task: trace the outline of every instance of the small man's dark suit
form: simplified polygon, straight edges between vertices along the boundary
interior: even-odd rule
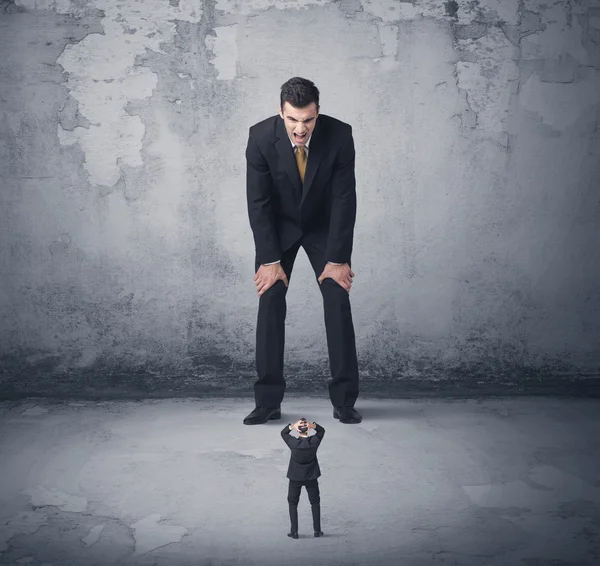
[[[315,533],[319,533],[321,529],[320,518],[320,495],[318,481],[321,473],[317,457],[317,451],[325,433],[325,429],[317,423],[315,423],[316,434],[305,438],[292,436],[288,424],[281,432],[281,436],[291,450],[290,460],[287,475],[289,480],[288,497],[289,511],[291,523],[291,533],[298,533],[298,517],[297,510],[302,486],[304,485],[309,497],[313,519],[313,526]]]
[[[303,247],[318,279],[328,262],[350,265],[356,212],[355,151],[351,126],[330,116],[319,114],[311,136],[304,179],[302,183],[291,140],[287,133],[283,119],[278,114],[250,127],[246,152],[248,213],[255,243],[255,271],[262,265],[279,261],[289,281],[299,248]],[[348,292],[332,278],[326,278],[319,286],[323,299],[325,324],[331,372],[329,394],[334,408],[341,408],[334,416],[352,410],[359,393],[359,379],[354,330]],[[283,371],[287,286],[280,279],[260,297],[256,336],[256,365],[258,377],[254,387],[256,406],[279,409],[286,386]]]

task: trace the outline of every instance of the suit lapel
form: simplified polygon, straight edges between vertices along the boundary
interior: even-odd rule
[[[317,117],[316,123],[310,141],[307,163],[306,167],[302,199],[302,204],[311,188],[323,156],[323,134],[319,118]]]
[[[294,151],[291,143],[287,134],[283,120],[280,116],[277,116],[277,120],[276,135],[278,139],[275,143],[276,148],[290,178],[294,186],[300,194],[302,191],[302,183],[296,162]]]
[[[277,119],[276,134],[277,140],[274,144],[285,167],[289,177],[297,191],[302,193],[301,203],[304,201],[312,185],[323,156],[323,135],[319,118],[317,118],[316,124],[311,137],[306,167],[304,185],[302,183],[298,169],[293,148],[286,131],[284,123],[279,115]]]

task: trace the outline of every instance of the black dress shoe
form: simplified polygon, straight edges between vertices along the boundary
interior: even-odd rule
[[[261,424],[265,423],[269,420],[274,420],[281,419],[281,415],[280,406],[273,408],[268,408],[258,406],[244,419],[243,423],[247,425]]]
[[[289,532],[287,536],[292,538],[294,539],[298,539],[299,537],[298,533]]]
[[[314,533],[314,537],[320,537],[324,535],[323,531],[315,531]]]
[[[333,414],[334,418],[339,419],[341,423],[352,424],[361,423],[362,419],[361,415],[352,407],[341,406],[334,408]]]

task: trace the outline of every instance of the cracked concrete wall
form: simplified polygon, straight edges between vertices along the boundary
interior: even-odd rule
[[[352,300],[363,385],[377,389],[400,380],[517,384],[528,378],[591,377],[600,369],[599,221],[600,141],[600,1],[466,0],[445,2],[380,0],[235,1],[147,0],[142,3],[111,0],[20,0],[0,2],[1,81],[0,342],[3,392],[190,391],[198,388],[251,386],[257,301],[252,283],[254,251],[245,205],[245,148],[248,126],[277,111],[279,85],[295,74],[313,79],[322,92],[321,111],[353,124],[357,154],[358,215],[353,263],[356,274]],[[287,366],[291,386],[324,388],[328,369],[321,301],[307,258],[300,252],[288,298]]]

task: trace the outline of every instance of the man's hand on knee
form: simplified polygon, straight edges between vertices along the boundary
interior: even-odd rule
[[[329,278],[333,279],[349,293],[352,285],[352,280],[354,276],[354,273],[348,264],[339,265],[334,265],[327,263],[322,273],[318,279],[318,281],[321,285],[324,279]]]
[[[288,288],[288,279],[280,263],[276,264],[268,265],[261,265],[255,275],[254,280],[259,297],[275,284],[278,280],[282,280]]]

